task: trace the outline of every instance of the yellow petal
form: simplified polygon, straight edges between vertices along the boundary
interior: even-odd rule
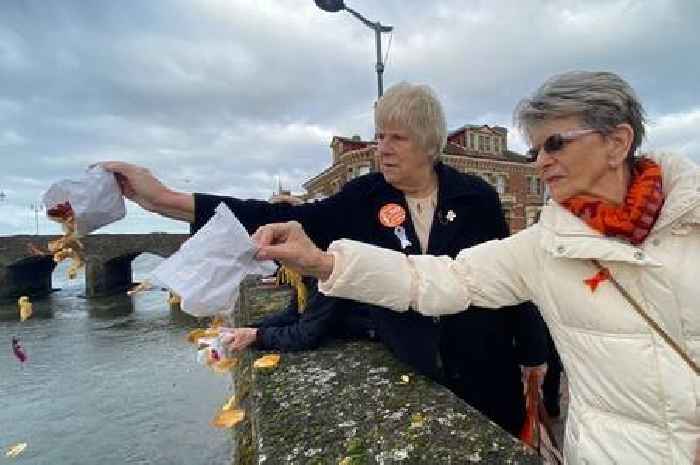
[[[75,279],[77,276],[77,271],[73,264],[68,268],[67,272],[67,276],[69,280]]]
[[[400,384],[408,384],[410,381],[410,377],[407,375],[401,375],[401,379]]]
[[[210,328],[206,329],[198,328],[191,331],[187,333],[186,339],[191,343],[196,344],[200,338],[205,337],[215,337],[219,335],[219,330]]]
[[[411,418],[411,423],[410,428],[419,428],[423,426],[424,424],[424,417],[420,414],[422,413],[415,413]]]
[[[188,332],[186,337],[187,341],[194,344],[197,343],[198,339],[202,337],[204,337],[206,330],[202,328],[198,328]]]
[[[143,291],[147,291],[153,288],[152,284],[148,280],[144,280],[144,281],[135,286],[128,291],[127,290],[127,295],[129,295],[130,296]]]
[[[23,302],[20,306],[20,317],[21,321],[24,321],[28,319],[32,316],[33,311],[32,310],[32,304],[27,302]]]
[[[230,410],[237,405],[238,401],[237,397],[238,396],[234,395],[223,405],[221,410],[226,411],[226,410]]]
[[[8,448],[5,455],[8,457],[13,458],[19,456],[27,447],[27,443],[18,443]]]
[[[227,410],[220,410],[212,421],[211,425],[218,428],[229,428],[241,422],[245,417],[245,410],[239,409],[231,409]]]
[[[210,327],[212,329],[216,329],[224,325],[224,323],[225,323],[223,318],[219,316],[216,316],[212,321]]]
[[[254,368],[273,368],[277,366],[280,360],[280,354],[269,354],[271,355],[266,355],[259,358],[254,362]]]

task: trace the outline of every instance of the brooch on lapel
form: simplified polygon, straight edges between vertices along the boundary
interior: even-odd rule
[[[445,225],[454,221],[454,220],[457,216],[455,212],[451,209],[449,209],[446,215],[443,210],[439,210],[437,216],[440,223],[440,224]]]
[[[386,227],[393,228],[395,236],[399,239],[402,250],[408,247],[412,244],[407,238],[405,229],[402,225],[406,218],[406,214],[405,210],[401,205],[394,203],[389,203],[382,207],[379,212],[379,219],[381,224]]]

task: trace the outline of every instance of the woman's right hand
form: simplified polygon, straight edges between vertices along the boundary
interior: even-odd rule
[[[169,189],[162,184],[149,170],[143,167],[122,162],[114,161],[99,163],[104,169],[115,174],[115,176],[124,196],[138,204],[145,209],[151,211],[157,211],[157,207],[161,199],[169,194]]]
[[[310,240],[299,223],[294,221],[283,223],[275,223],[261,226],[252,237],[259,249],[256,256],[257,260],[264,260],[273,259],[294,270],[299,271],[302,275],[313,276],[321,280],[327,280],[333,269],[333,255],[322,251]]]
[[[173,218],[192,222],[194,218],[194,202],[191,195],[173,191],[160,182],[149,170],[143,167],[122,162],[111,161],[99,163],[104,169],[114,174],[124,196],[149,211]]]

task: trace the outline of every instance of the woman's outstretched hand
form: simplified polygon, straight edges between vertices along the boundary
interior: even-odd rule
[[[123,195],[130,200],[138,204],[144,209],[172,218],[188,221],[194,221],[194,201],[191,195],[173,191],[167,187],[147,169],[143,167],[122,162],[111,161],[99,163],[103,168],[110,172],[114,173]]]
[[[333,269],[333,255],[322,251],[310,240],[299,223],[294,221],[283,223],[275,223],[262,226],[256,231],[252,238],[259,248],[256,257],[259,260],[273,259],[292,269],[299,271],[303,275],[313,276],[321,280],[327,280]]]

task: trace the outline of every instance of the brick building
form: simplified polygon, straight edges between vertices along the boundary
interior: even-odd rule
[[[490,127],[486,125],[466,125],[448,134],[448,142],[441,157],[442,161],[460,171],[480,176],[492,184],[499,194],[505,214],[512,232],[516,232],[535,222],[544,200],[544,191],[543,186],[534,169],[522,155],[508,150],[507,139],[507,129],[499,126]],[[304,198],[309,202],[331,195],[339,191],[346,182],[358,176],[380,170],[380,165],[377,158],[375,141],[363,141],[357,135],[350,138],[334,136],[330,145],[332,153],[332,165],[302,185],[308,191]]]

